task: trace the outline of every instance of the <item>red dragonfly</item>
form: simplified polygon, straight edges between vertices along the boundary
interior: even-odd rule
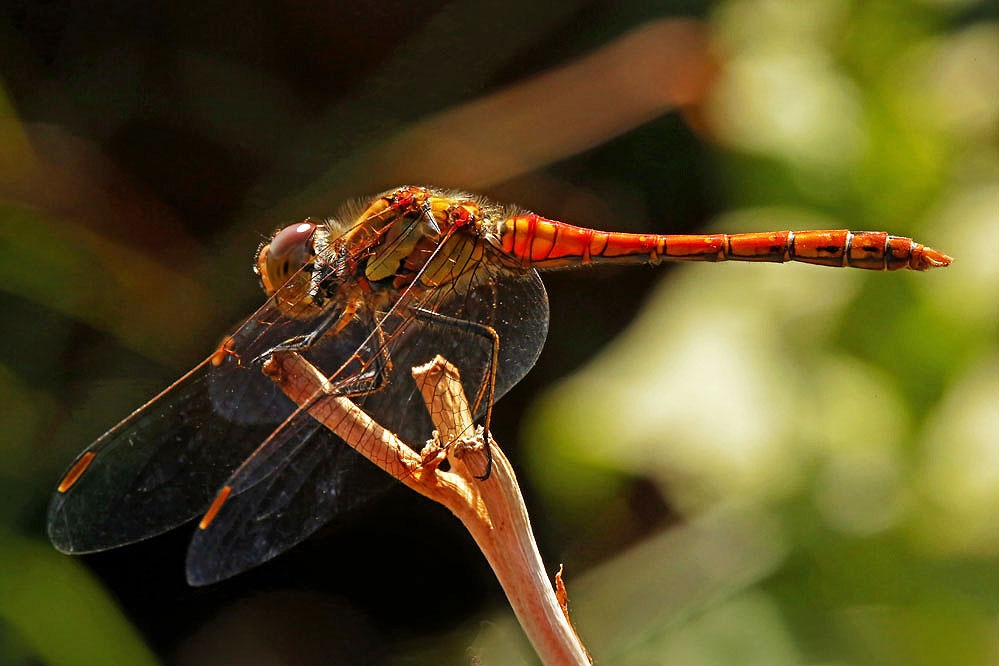
[[[56,548],[67,553],[92,552],[139,541],[203,515],[188,552],[187,571],[191,584],[205,584],[226,578],[265,561],[296,544],[332,518],[385,488],[392,480],[292,402],[259,369],[268,354],[278,349],[296,349],[329,377],[336,394],[351,398],[370,416],[412,446],[422,446],[433,429],[409,370],[440,354],[458,367],[466,391],[487,428],[491,404],[521,379],[535,363],[547,334],[549,302],[537,270],[606,263],[657,263],[669,260],[799,262],[879,270],[926,269],[950,264],[950,257],[914,241],[880,232],[814,231],[697,235],[618,234],[577,227],[458,192],[407,186],[380,195],[368,204],[350,204],[328,222],[308,220],[280,230],[258,253],[256,269],[269,299],[244,322],[208,358],[94,442],[70,466],[55,492],[48,514],[49,535]]]

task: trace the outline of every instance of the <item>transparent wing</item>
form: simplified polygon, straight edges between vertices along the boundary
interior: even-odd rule
[[[488,377],[493,341],[472,328],[415,319],[414,306],[494,329],[501,340],[494,400],[511,388],[533,365],[543,346],[549,317],[547,295],[537,273],[479,258],[472,264],[457,264],[447,286],[426,289],[408,303],[400,303],[381,323],[391,364],[381,390],[355,400],[365,412],[417,450],[431,437],[432,425],[409,370],[441,354],[458,367],[469,400],[478,394]],[[238,469],[226,485],[233,489],[206,527],[195,532],[188,554],[188,580],[193,584],[206,584],[228,577],[269,559],[296,544],[337,515],[391,482],[391,478],[334,436],[320,445],[315,441],[303,442],[302,432],[309,432],[316,422],[303,412],[276,433]],[[378,337],[369,335],[375,323],[369,322],[342,335],[364,342],[356,348],[369,369],[379,352]],[[337,369],[342,358],[323,347],[331,341],[322,340],[306,356],[328,374]],[[360,368],[347,373],[358,377]],[[482,403],[478,417],[486,410]]]
[[[307,537],[333,517],[358,505],[390,487],[394,480],[302,410],[267,437],[256,441],[261,444],[236,470],[225,484],[227,498],[206,528],[197,529],[187,555],[187,578],[192,585],[208,584],[231,576],[272,558]],[[367,339],[370,328],[356,321],[334,337],[325,339],[307,355],[314,361],[328,367],[339,368],[356,354],[362,356],[375,350]],[[355,361],[339,373],[346,383],[365,374],[364,367]]]
[[[97,440],[76,458],[53,497],[48,512],[48,531],[54,546],[66,553],[81,553],[111,548],[159,534],[203,513],[219,488],[238,465],[296,408],[260,371],[253,359],[281,342],[314,329],[318,322],[290,319],[282,315],[273,297],[232,335],[226,346],[231,352],[206,360]],[[310,435],[324,442],[333,435],[314,427]]]
[[[335,436],[316,437],[314,430],[328,431],[304,412],[295,418],[269,441],[266,448],[252,457],[226,485],[232,488],[230,496],[208,527],[195,532],[187,555],[187,579],[191,585],[208,584],[232,576],[272,558],[303,540],[325,524],[334,516],[349,510],[389,487],[395,480]]]

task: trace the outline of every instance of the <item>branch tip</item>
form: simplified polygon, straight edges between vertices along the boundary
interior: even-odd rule
[[[526,510],[513,470],[495,441],[489,438],[494,470],[486,484],[476,478],[473,468],[485,463],[484,429],[475,427],[458,370],[441,356],[411,370],[438,433],[419,454],[377,423],[352,401],[334,394],[329,379],[297,352],[276,352],[263,362],[262,372],[271,379],[296,403],[365,457],[415,491],[448,507],[465,525],[491,565],[527,635],[544,663],[586,665],[592,662],[568,619],[561,575],[556,577],[562,601],[556,598],[537,549]],[[455,463],[447,473],[438,468],[448,454],[454,454]]]

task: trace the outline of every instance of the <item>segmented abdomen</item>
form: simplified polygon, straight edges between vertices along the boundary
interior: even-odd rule
[[[655,263],[666,260],[801,262],[830,266],[883,270],[911,269],[922,270],[950,264],[950,257],[905,237],[891,236],[884,232],[857,232],[846,230],[760,232],[743,234],[665,235],[607,232],[578,227],[530,214],[507,219],[501,229],[501,247],[507,253],[518,258],[523,265],[539,268],[553,268],[600,262]]]

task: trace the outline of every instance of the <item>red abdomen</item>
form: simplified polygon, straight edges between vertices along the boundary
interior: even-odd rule
[[[828,266],[863,268],[873,270],[895,270],[903,268],[921,270],[948,265],[952,260],[948,256],[905,237],[891,236],[884,232],[857,232],[845,230],[759,232],[742,234],[674,235],[638,234],[600,231],[579,227],[529,214],[508,219],[503,223],[500,236],[502,250],[519,259],[522,265],[544,269],[603,262],[656,263],[666,260],[723,261],[727,260],[773,262],[797,261]]]

